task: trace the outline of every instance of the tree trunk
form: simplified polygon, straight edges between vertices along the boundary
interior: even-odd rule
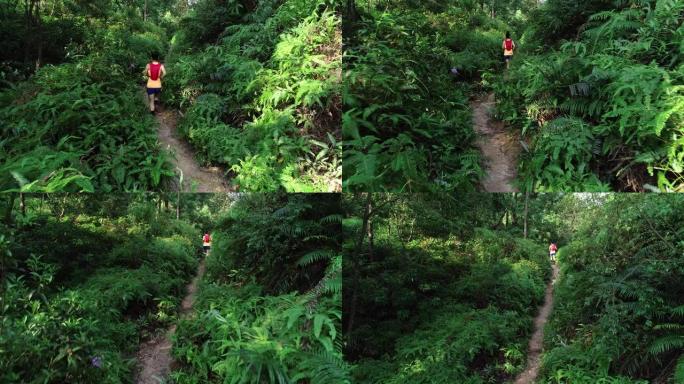
[[[36,9],[35,16],[37,33],[36,31],[37,41],[37,58],[35,64],[35,71],[37,72],[40,67],[42,63],[43,49],[43,31],[42,24],[40,16],[40,0],[36,1]]]
[[[25,20],[24,47],[24,63],[28,65],[30,58],[30,53],[29,49],[31,44],[33,34],[31,33],[32,25],[32,15],[34,0],[25,0],[24,4],[25,6]]]
[[[528,189],[525,194],[525,198],[524,217],[524,238],[527,239],[528,237],[528,216],[529,196],[530,194]]]
[[[355,0],[347,0],[347,13],[348,19],[349,21],[353,21],[357,20],[357,16],[358,16],[355,3]]]
[[[352,296],[349,310],[346,335],[350,335],[354,324],[358,299],[358,293],[360,269],[358,257],[362,254],[361,250],[363,245],[364,239],[367,234],[367,228],[370,217],[370,209],[372,206],[372,193],[367,193],[366,201],[364,205],[365,209],[364,213],[362,226],[356,245],[354,254],[350,259],[352,266]]]
[[[179,220],[180,218],[180,207],[181,195],[180,188],[177,194],[176,214],[176,219]]]
[[[22,216],[26,216],[26,208],[25,199],[25,195],[24,193],[20,193],[20,209]]]
[[[16,198],[16,196],[14,193],[10,193],[9,195],[8,193],[8,202],[7,209],[5,212],[5,219],[4,221],[7,226],[11,226],[12,222],[12,212]]]
[[[510,223],[508,223],[512,226],[516,225],[518,221],[518,217],[516,214],[518,203],[517,194],[514,194],[512,200],[511,198],[510,217]]]
[[[147,16],[148,2],[149,1],[145,0],[144,5],[144,10],[143,19],[146,23],[147,19]]]
[[[372,219],[373,211],[372,202],[369,198],[368,205],[366,211],[368,215],[367,233],[368,239],[368,244],[369,259],[372,263],[374,259],[374,251],[373,253],[374,242],[373,223]]]

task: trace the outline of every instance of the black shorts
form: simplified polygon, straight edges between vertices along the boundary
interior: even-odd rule
[[[512,55],[508,56],[509,55],[503,55],[503,59],[505,63],[506,62],[511,61],[513,56]]]
[[[160,94],[161,90],[161,88],[147,88],[147,94],[149,95],[156,94]]]
[[[210,246],[203,246],[203,250],[206,252],[207,251],[212,247]]]

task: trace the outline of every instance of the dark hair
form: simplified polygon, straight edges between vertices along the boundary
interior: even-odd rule
[[[506,33],[506,38],[509,39],[510,37],[510,33],[508,30]]]
[[[160,53],[157,51],[152,51],[150,57],[154,60],[159,60],[160,58]]]

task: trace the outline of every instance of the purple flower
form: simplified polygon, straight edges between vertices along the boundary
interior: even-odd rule
[[[100,357],[96,356],[92,358],[91,361],[92,366],[96,367],[97,368],[101,368],[102,366],[102,360]]]

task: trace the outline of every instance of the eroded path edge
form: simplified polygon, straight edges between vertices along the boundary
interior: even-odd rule
[[[515,379],[515,384],[533,384],[537,378],[541,364],[541,356],[543,344],[543,331],[553,307],[554,300],[553,295],[554,286],[559,274],[559,269],[556,263],[552,263],[553,272],[551,281],[546,285],[545,298],[544,303],[534,321],[534,332],[529,342],[528,351],[528,356],[526,369]]]
[[[496,121],[491,117],[495,106],[495,95],[491,93],[486,96],[471,102],[474,129],[479,137],[476,143],[483,155],[485,162],[486,177],[481,182],[482,189],[486,192],[517,192],[514,183],[517,176],[517,167],[520,150],[520,145],[514,134],[505,128],[503,122]]]

